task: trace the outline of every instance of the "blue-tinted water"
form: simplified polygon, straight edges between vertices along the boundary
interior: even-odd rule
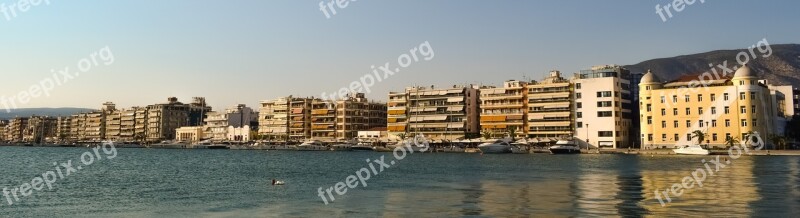
[[[458,217],[463,216],[496,217],[543,216],[576,217],[599,216],[693,216],[736,217],[742,216],[793,217],[800,212],[800,157],[741,157],[705,180],[703,188],[688,189],[679,197],[671,196],[672,201],[663,208],[654,195],[654,191],[663,191],[702,166],[701,159],[710,157],[601,155],[546,155],[412,154],[366,181],[367,187],[359,186],[340,196],[333,192],[336,201],[326,206],[318,195],[317,188],[327,189],[364,167],[370,168],[366,160],[385,156],[387,164],[395,158],[389,153],[205,150],[118,149],[117,157],[111,160],[104,158],[55,183],[53,190],[32,191],[30,195],[8,205],[7,198],[0,196],[0,217],[75,217],[80,216],[109,217],[413,217]],[[81,154],[91,149],[69,148],[0,147],[0,188],[13,189],[54,168],[53,162],[63,163],[71,159],[75,166],[80,165]],[[272,177],[287,182],[285,186],[270,186]],[[100,151],[100,157],[109,156]]]

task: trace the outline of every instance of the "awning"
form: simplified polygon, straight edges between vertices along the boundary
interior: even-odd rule
[[[529,120],[539,120],[544,119],[545,115],[540,113],[535,113],[537,114],[529,114],[528,117],[529,115]]]
[[[451,97],[447,99],[447,102],[459,102],[464,101],[464,98],[462,97]]]
[[[462,111],[464,108],[460,106],[450,106],[449,108],[448,106],[448,111]]]

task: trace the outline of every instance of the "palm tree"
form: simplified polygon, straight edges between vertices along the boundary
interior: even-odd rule
[[[514,141],[515,141],[516,134],[516,130],[517,130],[516,126],[509,126],[507,130],[513,142]]]
[[[736,146],[735,145],[740,143],[739,139],[735,137],[731,137],[729,136],[726,140],[726,145],[728,145],[730,147]]]
[[[705,141],[706,134],[699,130],[696,130],[692,132],[692,138],[696,138],[699,146],[701,144]]]
[[[486,138],[487,140],[492,138],[492,133],[490,131],[486,130],[482,132],[482,134],[485,140]]]

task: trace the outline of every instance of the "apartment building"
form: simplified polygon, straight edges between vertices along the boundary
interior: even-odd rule
[[[28,123],[23,130],[23,141],[30,142],[39,143],[43,143],[50,140],[55,140],[57,133],[57,126],[58,128],[57,118],[53,117],[39,116],[31,116],[27,121]]]
[[[0,120],[0,142],[3,142],[8,141],[6,137],[6,129],[8,125],[8,122],[4,120]]]
[[[575,97],[575,112],[576,126],[573,134],[574,138],[581,140],[584,145],[596,148],[630,148],[630,130],[632,126],[632,96],[630,92],[629,71],[621,66],[613,65],[594,66],[589,70],[583,70],[573,78]]]
[[[400,135],[408,135],[408,123],[409,119],[408,100],[408,92],[389,92],[389,99],[387,105],[387,131],[389,136],[397,137]]]
[[[645,148],[672,148],[697,142],[692,133],[697,130],[706,134],[705,141],[700,143],[711,147],[725,148],[727,139],[747,140],[749,133],[757,132],[763,139],[772,134],[778,134],[775,119],[780,110],[773,102],[771,91],[767,85],[758,82],[754,73],[745,65],[737,70],[732,78],[717,78],[705,82],[707,86],[696,88],[688,88],[698,77],[684,77],[674,81],[666,83],[661,82],[653,73],[649,72],[644,76],[640,84],[641,136]]]
[[[204,133],[204,136],[210,139],[217,140],[225,140],[227,137],[228,118],[228,114],[223,112],[214,112],[216,111],[207,113],[207,117],[205,120],[206,123],[203,129]]]
[[[122,116],[121,111],[117,109],[115,104],[111,102],[107,102],[103,104],[102,112],[104,117],[103,120],[103,125],[102,134],[101,140],[108,140],[119,141],[121,138],[121,120]]]
[[[156,104],[147,106],[147,140],[153,142],[155,141],[176,139],[176,129],[185,126],[189,126],[189,113],[187,105],[180,102],[174,97],[169,97],[167,103]]]
[[[23,133],[25,129],[27,129],[29,122],[28,123],[29,118],[15,118],[10,120],[8,125],[6,129],[6,139],[13,142],[19,142],[23,141],[23,137],[24,135]]]
[[[311,98],[290,98],[289,101],[289,140],[294,141],[303,141],[311,137],[311,112],[312,104],[315,99]]]
[[[139,125],[143,125],[147,122],[136,122],[140,120],[145,120],[144,117],[140,118],[139,116],[146,116],[146,109],[139,107],[134,107],[129,109],[122,109],[118,111],[120,124],[119,129],[119,140],[124,141],[138,141],[144,139],[144,126],[140,127]],[[145,111],[141,114],[140,111]],[[137,131],[141,129],[141,132]]]
[[[205,138],[215,140],[247,141],[251,139],[250,131],[255,129],[258,124],[259,117],[257,112],[243,104],[239,104],[230,108],[229,108],[224,112],[211,112],[207,113],[206,123],[203,129]]]
[[[551,71],[549,75],[541,81],[533,81],[527,85],[526,108],[528,126],[526,129],[528,138],[565,138],[573,136],[574,132],[573,97],[578,99],[582,98],[582,94],[573,96],[573,86],[570,81],[562,77],[559,71]]]
[[[57,120],[57,130],[56,137],[59,141],[68,140],[70,136],[71,132],[71,116],[66,116],[68,117],[58,117]]]
[[[405,93],[407,101],[405,104],[408,118],[408,131],[398,131],[398,121],[396,117],[401,110],[397,109],[398,105],[397,100],[399,96],[395,93],[390,93],[390,103],[391,107],[387,108],[388,114],[395,118],[394,122],[390,123],[392,127],[390,133],[395,134],[407,133],[414,134],[423,134],[428,138],[434,140],[458,140],[468,138],[476,138],[480,137],[480,115],[478,97],[479,90],[475,85],[468,86],[454,86],[450,88],[420,87],[412,87],[406,88]]]
[[[499,137],[510,136],[513,131],[515,138],[526,138],[528,134],[528,83],[514,80],[505,81],[502,87],[482,87],[479,93],[480,103],[480,125],[482,134],[488,134],[492,137]]]
[[[83,141],[88,140],[87,129],[88,113],[81,113],[70,116],[70,134],[67,139],[71,141]]]
[[[289,100],[292,96],[262,101],[259,111],[259,134],[270,140],[288,140],[289,110]]]
[[[353,93],[340,100],[334,101],[329,101],[317,100],[312,102],[311,123],[311,135],[312,139],[327,141],[347,140],[357,138],[359,131],[365,130],[377,127],[385,127],[387,119],[387,111],[386,104],[374,102],[371,102],[366,98],[364,93]]]
[[[148,121],[148,112],[147,107],[136,107],[133,109],[135,114],[134,121],[134,140],[139,141],[144,141],[147,139]]]

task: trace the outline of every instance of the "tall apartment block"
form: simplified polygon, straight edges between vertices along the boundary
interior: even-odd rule
[[[532,81],[527,86],[527,94],[526,98],[527,104],[526,108],[528,125],[527,134],[529,138],[549,139],[566,138],[573,136],[574,131],[573,100],[573,84],[568,80],[563,78],[559,71],[550,71],[549,76],[540,81]]]
[[[29,118],[25,117],[27,118],[15,118],[10,120],[8,125],[6,129],[7,140],[14,142],[19,142],[23,141],[23,133],[25,129],[27,129],[29,122],[28,123]]]
[[[189,114],[186,105],[178,101],[178,99],[174,97],[169,97],[167,103],[157,104],[147,106],[147,141],[157,141],[165,139],[175,139],[175,129],[185,126],[189,126]]]
[[[6,137],[6,129],[8,125],[8,122],[4,120],[0,120],[0,141],[4,142],[9,140]]]
[[[58,117],[57,120],[57,125],[58,125],[57,129],[56,138],[60,141],[68,140],[70,136],[71,132],[71,116],[68,116],[64,117]]]
[[[289,140],[294,141],[304,141],[307,139],[311,138],[311,112],[312,104],[315,99],[311,98],[289,98]]]
[[[27,118],[28,123],[23,130],[23,141],[30,142],[38,143],[42,143],[49,139],[54,139],[57,134],[57,126],[58,128],[57,118],[53,117],[39,116],[31,116],[28,120]]]
[[[357,132],[377,127],[386,127],[387,111],[386,104],[374,102],[371,102],[366,98],[364,93],[355,93],[345,97],[344,99],[333,101],[317,100],[312,102],[311,123],[311,135],[312,139],[327,141],[347,140],[359,137]]]
[[[419,87],[410,87],[406,89],[404,94],[407,100],[405,104],[408,127],[406,131],[398,131],[398,111],[403,111],[398,109],[398,93],[390,93],[390,105],[395,105],[388,108],[388,116],[395,118],[394,122],[389,123],[389,132],[394,135],[405,134],[424,134],[427,138],[435,140],[458,140],[468,138],[478,138],[480,133],[479,89],[474,86],[455,86],[451,88]]]
[[[632,147],[629,138],[632,125],[632,96],[630,92],[629,71],[621,66],[613,65],[594,66],[589,70],[583,70],[573,78],[575,93],[575,106],[576,130],[573,135],[576,139],[581,139],[583,144],[591,147],[606,148],[627,148]]]
[[[692,85],[692,80],[697,78],[686,77],[667,83],[662,82],[653,73],[649,72],[643,77],[640,84],[641,136],[644,148],[672,148],[693,143],[698,143],[693,137],[693,132],[699,130],[707,135],[706,140],[699,143],[711,147],[726,147],[726,141],[731,138],[735,138],[739,140],[747,140],[748,133],[758,132],[762,139],[766,139],[770,134],[782,134],[777,131],[776,116],[781,113],[786,113],[784,108],[775,106],[783,103],[773,102],[772,90],[765,84],[758,81],[754,73],[745,65],[737,70],[732,78],[722,77],[707,81],[705,85],[697,88],[684,88]]]
[[[270,140],[288,140],[289,110],[289,100],[292,96],[270,100],[260,101],[259,118],[259,134]]]
[[[409,119],[408,108],[408,100],[409,100],[407,92],[389,92],[389,99],[387,105],[387,131],[392,135],[396,136],[408,133],[408,123]]]
[[[509,135],[513,132],[515,138],[526,138],[528,134],[528,83],[514,80],[505,81],[502,87],[481,87],[480,92],[480,125],[482,134],[489,134],[493,137],[502,137]]]

